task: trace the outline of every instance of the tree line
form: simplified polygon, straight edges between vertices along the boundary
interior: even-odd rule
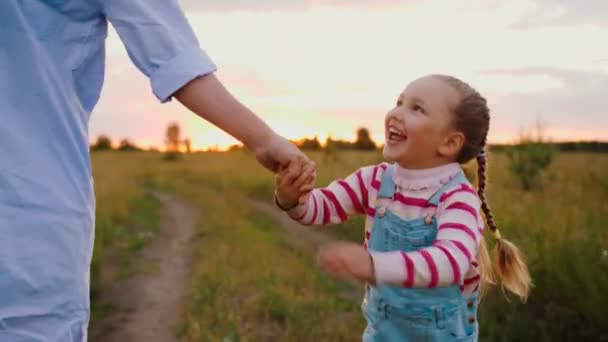
[[[362,127],[356,130],[356,137],[354,141],[341,140],[328,137],[323,144],[319,141],[318,137],[308,138],[293,141],[297,146],[303,150],[375,150],[382,146],[374,141],[373,141],[367,128]],[[553,148],[554,150],[562,152],[591,152],[604,153],[608,152],[608,142],[596,141],[564,142],[546,142],[545,140],[544,144]],[[158,148],[154,147],[146,149],[138,146],[128,139],[120,139],[116,145],[109,136],[102,134],[97,139],[91,146],[91,151],[115,150],[120,151],[158,151]],[[181,138],[181,131],[178,123],[172,123],[168,125],[165,135],[165,143],[166,151],[175,153],[192,151],[190,138]],[[495,144],[490,146],[491,151],[507,151],[514,145],[502,144]],[[229,148],[232,150],[240,149],[242,146],[236,145]]]

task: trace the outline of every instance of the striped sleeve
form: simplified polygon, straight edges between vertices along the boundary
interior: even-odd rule
[[[306,225],[320,225],[341,223],[347,220],[349,216],[356,214],[363,214],[371,211],[369,200],[369,191],[372,182],[372,178],[382,166],[376,165],[361,168],[344,179],[339,179],[332,182],[325,188],[318,188],[313,190],[306,203],[298,206],[288,212],[289,216],[295,220]]]
[[[426,288],[443,287],[458,284],[462,284],[473,259],[477,254],[482,236],[483,222],[480,216],[480,200],[474,191],[466,184],[446,194],[441,198],[438,209],[438,231],[436,239],[432,246],[407,253],[396,251],[372,253],[376,275],[376,283],[381,284],[390,284],[405,287]]]

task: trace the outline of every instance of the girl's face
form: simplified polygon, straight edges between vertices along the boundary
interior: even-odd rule
[[[459,95],[456,90],[442,80],[432,76],[427,76],[411,82],[397,99],[395,107],[386,114],[385,121],[385,143],[383,154],[387,160],[397,162],[402,166],[411,169],[430,168],[454,161],[456,156],[445,154],[447,145],[453,132],[451,122],[453,110],[458,105]]]

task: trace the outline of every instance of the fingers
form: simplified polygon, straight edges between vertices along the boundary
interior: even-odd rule
[[[296,153],[291,155],[289,161],[284,165],[288,165],[289,168],[293,168],[295,170],[299,170],[300,173],[306,167],[310,167],[314,170],[316,167],[315,163],[311,160],[303,153],[298,149],[294,146]]]
[[[304,185],[305,185],[308,180],[312,177],[314,171],[313,167],[309,165],[305,165],[302,172],[294,182],[293,185],[294,188],[299,189]]]
[[[309,183],[302,185],[299,189],[300,193],[304,194],[308,194],[310,192],[314,189],[314,184],[310,183]]]
[[[309,178],[301,188],[301,191],[306,191],[309,186],[311,191],[313,189],[316,182],[316,170],[313,170],[312,174]]]
[[[275,135],[268,139],[260,147],[255,149],[256,160],[266,168],[276,173],[282,168],[287,168],[291,163],[291,167],[298,167],[293,163],[301,164],[296,160],[301,159],[306,162],[308,159],[297,147],[296,145],[278,134],[273,134]]]
[[[294,183],[294,182],[298,177],[301,173],[301,164],[299,164],[295,162],[290,162],[281,172],[283,184],[288,185],[290,185]]]
[[[292,160],[285,165],[280,166],[278,170],[278,178],[287,184],[293,184],[297,188],[301,187],[305,183],[311,182],[316,179],[316,167],[314,162],[305,160],[299,157]]]
[[[302,155],[297,155],[293,157],[295,158],[290,159],[287,165],[288,174],[289,173],[290,173],[296,176],[301,174],[303,168],[306,163],[305,164],[304,158],[306,158]]]
[[[264,146],[261,148],[256,149],[256,158],[266,168],[276,173],[282,168],[287,168],[296,174],[300,174],[302,169],[305,165],[309,165],[315,167],[314,163],[292,142],[279,135],[275,134],[272,138],[268,139]]]
[[[335,273],[339,271],[339,262],[334,256],[329,246],[325,246],[320,249],[318,256],[318,263],[325,272],[331,273]]]
[[[288,184],[287,183],[285,180],[286,176],[285,167],[281,166],[280,165],[275,176],[275,180],[276,186],[280,186],[282,187]]]
[[[309,184],[304,184],[299,190],[300,195],[299,196],[299,203],[302,204],[306,203],[310,195],[310,194],[314,188],[314,184],[312,183],[307,183]]]
[[[298,190],[299,196],[298,200],[300,204],[304,204],[309,199],[310,193],[314,188],[315,184],[315,171],[313,167],[309,164],[308,164],[305,171],[300,177],[294,185]]]
[[[318,261],[321,268],[333,276],[346,279],[356,279],[360,281],[374,281],[372,261],[367,251],[359,245],[354,243],[342,241],[335,241],[321,248],[318,257]]]
[[[318,261],[321,267],[327,272],[336,276],[343,276],[345,272],[347,272],[341,253],[341,246],[339,242],[331,243],[325,246],[321,247],[318,257]]]

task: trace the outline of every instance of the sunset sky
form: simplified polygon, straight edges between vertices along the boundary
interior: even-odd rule
[[[486,96],[492,111],[490,142],[512,142],[522,128],[532,127],[538,119],[546,126],[548,136],[555,140],[608,140],[608,0],[533,0],[528,1],[460,0],[280,0],[180,0],[181,4],[203,47],[218,66],[217,75],[240,100],[263,118],[279,133],[289,138],[318,135],[323,142],[328,135],[351,140],[357,127],[366,126],[378,142],[383,140],[383,118],[407,83],[427,73],[448,73],[464,79]],[[171,120],[179,122],[185,135],[191,137],[195,149],[215,145],[223,147],[236,142],[232,138],[189,112],[175,101],[162,105],[153,97],[148,80],[131,63],[118,36],[112,29],[107,41],[107,61],[106,80],[100,101],[92,116],[89,129],[93,141],[102,132],[116,140],[127,138],[143,146],[162,145],[166,127]]]

